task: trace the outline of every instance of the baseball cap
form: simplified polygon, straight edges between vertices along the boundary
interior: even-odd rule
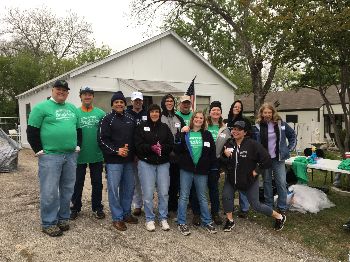
[[[70,90],[70,88],[68,86],[68,82],[64,80],[58,80],[54,83],[53,87],[62,87],[68,89],[66,90]]]
[[[135,99],[139,99],[143,100],[143,94],[140,92],[135,91],[137,92],[132,92],[131,96],[131,100],[134,101]]]
[[[90,87],[86,86],[87,87],[82,87],[80,90],[80,94],[87,93],[89,93],[94,94],[94,90]]]
[[[246,123],[243,121],[237,121],[233,124],[233,128],[235,127],[240,129],[242,130],[246,130]]]
[[[191,100],[190,96],[186,95],[180,97],[180,101],[181,103],[187,101],[191,102]]]

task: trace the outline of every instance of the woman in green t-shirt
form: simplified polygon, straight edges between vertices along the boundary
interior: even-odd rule
[[[214,226],[209,212],[208,203],[206,195],[206,191],[209,171],[215,163],[215,144],[212,136],[210,132],[206,130],[206,125],[204,113],[200,111],[193,113],[190,122],[190,131],[186,133],[182,133],[178,136],[176,136],[176,141],[175,152],[179,155],[180,177],[180,194],[178,208],[178,214],[177,218],[179,231],[184,235],[189,235],[190,231],[187,225],[186,220],[187,206],[192,183],[194,182],[199,203],[202,223],[209,233],[215,233],[217,232]]]

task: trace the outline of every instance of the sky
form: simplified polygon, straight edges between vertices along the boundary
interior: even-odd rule
[[[136,26],[136,22],[132,20],[132,17],[129,5],[131,0],[106,0],[92,1],[70,0],[0,0],[0,18],[4,16],[9,7],[10,8],[16,7],[20,9],[24,9],[39,8],[44,6],[49,8],[58,16],[65,16],[70,9],[80,17],[84,17],[86,22],[91,23],[93,31],[93,37],[96,41],[96,45],[99,47],[103,44],[108,45],[114,52],[122,50],[139,43],[160,32],[155,29],[148,30],[144,27]]]

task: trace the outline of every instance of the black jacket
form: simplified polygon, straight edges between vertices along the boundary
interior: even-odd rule
[[[133,107],[132,105],[127,107],[126,112],[126,113],[130,114],[134,119],[137,126],[138,125],[143,122],[147,120],[147,111],[145,107],[143,105],[141,111],[137,113],[134,110],[133,112]]]
[[[153,165],[163,164],[164,163],[169,162],[169,153],[173,150],[174,142],[174,138],[169,128],[166,124],[161,122],[160,119],[155,123],[149,119],[137,126],[134,137],[135,139],[136,154],[139,159]],[[159,156],[151,150],[151,146],[158,142],[162,145],[161,156]]]
[[[193,162],[192,153],[191,147],[189,141],[189,133],[181,133],[180,136],[176,138],[175,151],[179,158],[178,163],[181,169],[194,173],[196,175],[208,175],[211,169],[215,166],[216,158],[216,151],[215,143],[212,136],[210,132],[206,130],[201,131],[202,135],[202,144],[203,142],[202,154],[196,166]]]
[[[134,140],[134,131],[136,125],[132,116],[124,112],[123,114],[115,113],[117,111],[113,110],[103,118],[100,122],[98,133],[97,137],[99,146],[104,156],[105,162],[109,164],[118,164],[130,162],[134,160],[135,153]],[[126,143],[128,146],[129,152],[127,157],[122,157],[118,155],[119,148],[124,147]]]
[[[228,179],[232,186],[240,190],[247,191],[250,187],[255,181],[259,176],[253,177],[253,169],[259,174],[259,169],[266,169],[271,167],[272,163],[271,159],[268,152],[264,149],[262,145],[250,138],[244,138],[239,148],[237,146],[235,140],[231,138],[225,145],[226,148],[232,148],[232,157],[227,158],[225,154],[223,153],[220,160],[226,172],[227,179]]]

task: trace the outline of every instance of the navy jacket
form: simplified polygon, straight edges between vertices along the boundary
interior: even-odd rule
[[[215,168],[216,160],[216,150],[215,143],[212,136],[210,132],[206,130],[202,131],[201,130],[203,147],[202,150],[202,154],[196,166],[193,162],[193,159],[191,146],[189,140],[189,133],[181,133],[179,137],[176,138],[175,147],[175,153],[178,155],[179,159],[178,163],[181,169],[190,172],[194,173],[196,175],[208,175],[211,169]]]
[[[104,156],[105,162],[109,164],[120,164],[130,162],[134,160],[135,153],[134,140],[134,132],[136,124],[132,116],[124,112],[123,114],[115,113],[117,111],[113,110],[103,118],[100,122],[98,133],[97,137],[99,146]],[[129,144],[128,145],[129,152],[127,157],[122,157],[118,155],[119,148],[124,147],[125,144]]]

